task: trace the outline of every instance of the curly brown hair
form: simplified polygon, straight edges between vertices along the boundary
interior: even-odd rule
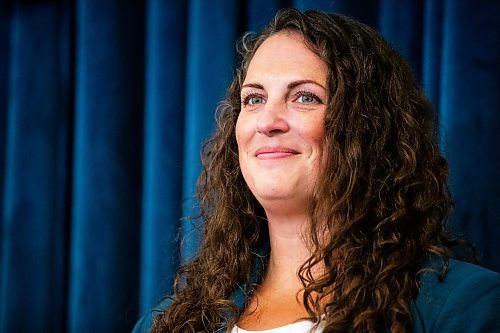
[[[247,186],[240,171],[235,133],[235,125],[241,107],[240,90],[249,64],[256,50],[266,38],[281,31],[295,32],[303,36],[309,48],[325,62],[329,69],[329,97],[324,124],[327,161],[311,205],[310,237],[314,247],[312,255],[300,268],[299,275],[304,287],[303,302],[311,318],[316,321],[322,316],[325,325],[324,332],[374,332],[385,328],[392,332],[412,332],[410,304],[419,292],[419,278],[424,260],[430,256],[444,258],[443,275],[446,271],[448,254],[446,245],[448,241],[444,228],[452,203],[447,183],[448,175],[447,163],[440,153],[436,142],[435,113],[407,64],[373,29],[347,17],[315,11],[300,12],[293,9],[279,11],[271,23],[258,35],[245,35],[239,44],[241,63],[217,114],[217,125],[215,133],[205,146],[202,155],[203,170],[198,182],[198,192],[204,224],[203,240],[198,255],[180,269],[174,287],[175,293],[167,310],[155,317],[152,332],[211,332],[229,330],[237,321],[242,309],[234,303],[233,293],[249,282],[260,250],[269,241],[265,212]],[[327,268],[321,276],[313,275],[312,270],[318,264]]]

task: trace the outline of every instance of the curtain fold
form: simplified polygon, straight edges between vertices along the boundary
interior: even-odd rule
[[[1,332],[18,331],[30,332],[40,330],[62,331],[64,310],[57,314],[53,309],[64,309],[65,262],[64,219],[65,203],[61,195],[65,189],[67,125],[60,88],[66,84],[61,76],[63,62],[60,57],[59,46],[65,42],[60,40],[61,10],[55,5],[39,6],[20,6],[12,12],[11,23],[9,76],[7,82],[8,96],[5,129],[5,167],[1,253]],[[30,314],[30,320],[19,320],[27,306],[37,310]],[[37,62],[32,58],[36,54]]]
[[[247,2],[245,10],[246,14],[244,17],[245,20],[240,23],[244,23],[244,27],[243,27],[245,31],[258,32],[266,24],[273,18],[277,11],[281,8],[287,7],[291,7],[291,1],[283,0],[252,0]]]
[[[71,223],[68,331],[74,332],[98,332],[127,331],[138,308],[129,300],[138,298],[139,243],[141,210],[143,141],[144,39],[144,6],[139,2],[127,1],[123,2],[113,1],[85,0],[76,3],[75,105],[72,208]]]
[[[451,175],[451,187],[456,205],[451,226],[458,232],[462,233],[475,244],[484,265],[498,271],[500,267],[499,249],[497,244],[500,237],[500,189],[498,179],[500,167],[500,94],[500,23],[497,18],[500,11],[500,1],[483,1],[480,8],[470,1],[444,1],[441,68],[440,114],[442,133],[442,147],[450,163]]]
[[[500,191],[496,180],[500,169],[500,95],[500,2],[489,0],[473,3],[467,0],[381,0],[373,1],[251,0],[240,2],[229,0],[202,1],[149,0],[142,2],[127,0],[42,0],[0,2],[0,332],[129,332],[139,315],[148,312],[163,296],[171,292],[176,268],[196,253],[201,228],[195,194],[202,145],[214,129],[214,113],[234,73],[236,58],[235,40],[246,30],[258,31],[280,8],[319,9],[347,14],[377,28],[410,63],[438,113],[440,144],[450,163],[451,187],[457,205],[449,226],[477,245],[483,266],[500,271],[499,245]]]
[[[380,0],[378,25],[379,30],[386,39],[388,39],[399,52],[411,65],[416,77],[420,79],[422,73],[421,70],[423,34],[422,27],[422,16],[423,8],[421,2],[417,1]]]
[[[3,50],[0,54],[0,217],[3,216],[4,180],[5,171],[6,129],[6,121],[8,98],[9,67],[10,63],[10,36],[12,16],[7,5],[3,4],[0,4],[0,44]],[[2,228],[0,224],[0,239],[2,239]],[[2,254],[2,247],[0,244],[0,258]],[[1,272],[0,274],[0,287],[1,285]]]
[[[440,71],[441,61],[442,21],[443,17],[442,10],[443,1],[426,1],[424,7],[423,21],[422,62],[422,85],[426,94],[433,103],[437,110],[440,110],[439,102],[441,75]]]
[[[181,207],[183,170],[182,166],[184,138],[185,78],[187,40],[187,4],[182,1],[170,1],[152,0],[147,4],[146,17],[145,108],[144,141],[144,155],[142,213],[140,308],[143,313],[155,306],[160,297],[171,291],[175,271],[179,261],[179,252],[176,235],[179,228],[179,220],[181,216]]]
[[[196,180],[201,170],[200,159],[200,152],[203,142],[208,139],[213,130],[214,112],[219,101],[224,97],[225,89],[229,84],[233,74],[235,50],[235,44],[239,31],[239,21],[238,2],[222,0],[204,1],[190,1],[188,18],[189,28],[188,27],[187,63],[185,95],[186,104],[184,129],[185,133],[184,149],[183,206],[183,216],[188,217],[182,221],[181,252],[181,259],[185,261],[192,257],[199,242],[200,221],[196,218],[198,214],[197,204],[194,198],[196,190]]]

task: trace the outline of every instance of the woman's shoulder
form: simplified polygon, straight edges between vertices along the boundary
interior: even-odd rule
[[[500,332],[500,317],[496,315],[500,305],[500,274],[472,264],[450,259],[448,272],[444,278],[439,278],[438,272],[442,262],[437,259],[431,261],[422,276],[419,294],[412,305],[413,317],[415,332]]]
[[[158,305],[140,318],[135,325],[133,329],[132,333],[145,333],[149,332],[152,327],[154,317],[159,314],[163,312],[167,309],[171,302],[171,298],[166,298]]]

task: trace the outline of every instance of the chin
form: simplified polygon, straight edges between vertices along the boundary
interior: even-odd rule
[[[288,204],[299,201],[303,201],[302,199],[306,195],[295,190],[276,189],[274,190],[269,187],[260,190],[256,189],[251,191],[257,199],[262,205],[264,201],[265,202],[284,202]]]

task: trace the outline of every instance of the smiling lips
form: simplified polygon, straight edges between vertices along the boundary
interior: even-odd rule
[[[293,149],[285,147],[263,147],[255,151],[255,157],[262,160],[269,160],[286,158],[292,156],[294,156],[300,154],[299,152]]]

